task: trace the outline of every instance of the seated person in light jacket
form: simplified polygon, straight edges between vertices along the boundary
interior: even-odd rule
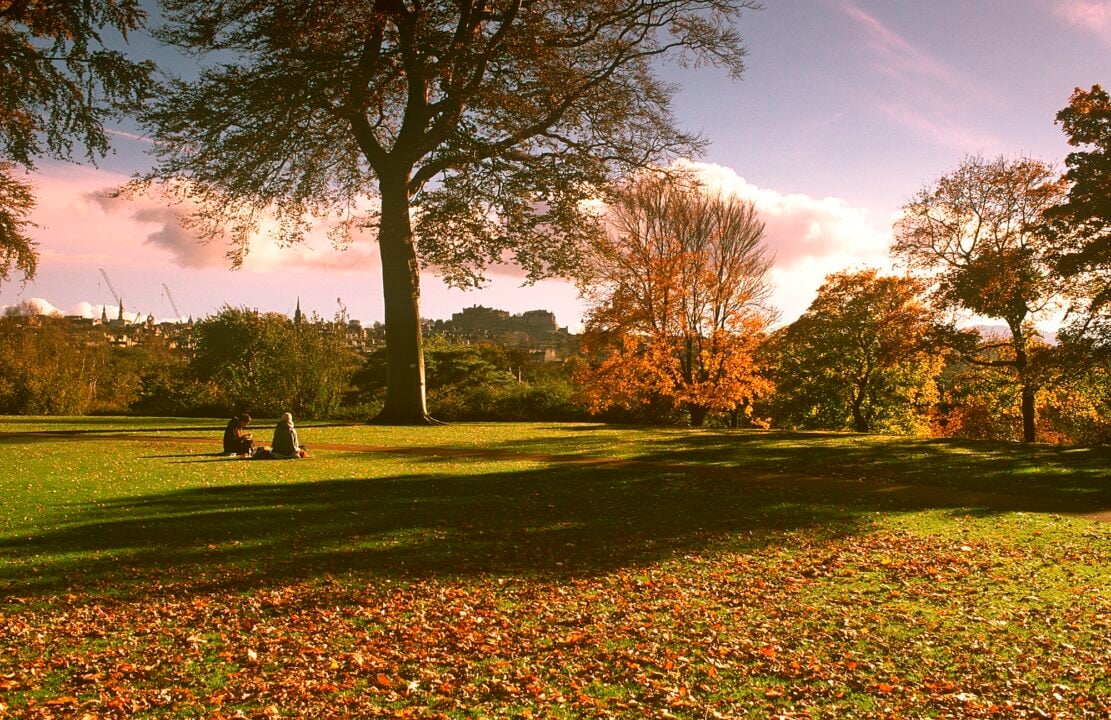
[[[275,428],[271,449],[271,453],[273,457],[286,459],[291,458],[304,457],[305,453],[303,448],[300,444],[291,413],[283,414]]]

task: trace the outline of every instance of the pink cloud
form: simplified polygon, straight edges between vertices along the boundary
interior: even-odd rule
[[[1111,43],[1111,3],[1106,0],[1065,0],[1054,6],[1053,10],[1056,15],[1074,27],[1094,33],[1107,43]]]
[[[87,193],[88,200],[99,207],[107,214],[127,217],[142,227],[146,237],[143,244],[168,252],[176,265],[186,268],[211,268],[228,266],[227,248],[217,242],[202,242],[183,225],[183,219],[179,211],[148,197],[132,198],[111,197],[105,189]],[[150,225],[157,228],[150,232]]]
[[[45,168],[32,177],[38,201],[32,219],[38,224],[33,237],[38,242],[41,260],[55,265],[141,267],[169,263],[177,267],[196,270],[227,270],[232,265],[227,256],[230,245],[219,239],[204,243],[184,220],[185,207],[171,205],[158,196],[110,197],[110,192],[128,181],[128,177],[93,168],[66,165]],[[280,247],[266,225],[250,242],[250,251],[243,269],[246,273],[263,274],[277,270],[315,269],[339,272],[360,272],[378,266],[378,250],[373,233],[360,233],[346,250],[335,248],[327,237],[328,225],[323,223],[301,244],[291,247]]]
[[[32,178],[38,200],[33,217],[40,256],[38,276],[25,289],[14,283],[0,286],[0,310],[30,297],[48,298],[50,303],[70,314],[99,317],[104,305],[113,319],[119,311],[97,269],[104,267],[123,295],[127,314],[152,312],[157,319],[170,317],[171,309],[161,290],[161,282],[168,282],[183,313],[200,318],[225,303],[291,313],[299,296],[305,313],[317,310],[330,317],[337,297],[342,297],[353,316],[368,322],[383,317],[378,250],[374,231],[360,232],[345,251],[333,247],[324,222],[302,246],[280,247],[266,225],[253,242],[243,270],[229,273],[222,243],[199,245],[175,209],[150,198],[107,198],[104,192],[127,182],[128,176],[90,167],[46,163]],[[447,317],[464,306],[478,302],[520,312],[541,307],[557,311],[563,324],[575,322],[583,310],[573,285],[559,280],[522,288],[516,268],[492,268],[490,285],[480,293],[449,290],[430,272],[422,273],[422,310],[427,317]]]
[[[182,268],[230,268],[232,263],[230,255],[233,249],[229,241],[223,238],[203,239],[190,227],[185,215],[189,208],[169,204],[156,194],[133,197],[112,197],[105,189],[87,193],[87,198],[108,214],[126,217],[144,228],[144,244],[168,253],[173,263]],[[345,272],[366,270],[377,266],[377,249],[371,236],[360,235],[345,249],[334,248],[325,236],[329,226],[318,227],[304,243],[289,247],[280,246],[267,234],[265,223],[255,237],[251,238],[243,269],[248,272],[266,272],[286,268],[314,269]]]

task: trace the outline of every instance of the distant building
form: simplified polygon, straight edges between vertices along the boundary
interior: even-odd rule
[[[87,317],[80,315],[68,315],[64,318],[72,327],[79,328],[91,328],[96,326],[102,324],[102,320],[92,317]]]
[[[559,362],[569,354],[577,351],[577,341],[563,328],[558,327],[554,313],[546,310],[532,310],[515,315],[503,310],[476,305],[453,314],[450,321],[424,321],[424,331],[430,335],[441,335],[465,342],[489,342],[527,351],[532,362]]]
[[[524,333],[530,341],[537,341],[546,339],[559,331],[554,314],[546,310],[531,310],[518,315],[512,315],[506,311],[476,305],[454,314],[446,329],[463,334],[486,334],[490,336],[496,336],[512,333]]]
[[[559,362],[563,360],[555,348],[545,348],[531,351],[529,358],[532,363],[543,364]]]
[[[463,333],[494,332],[504,329],[510,317],[510,312],[476,305],[453,314],[450,322],[454,329]]]

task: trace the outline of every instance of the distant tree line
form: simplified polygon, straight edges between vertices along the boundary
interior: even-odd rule
[[[367,420],[380,410],[386,388],[385,350],[361,353],[348,346],[345,335],[347,317],[339,315],[329,323],[316,317],[301,324],[281,314],[228,307],[196,323],[192,352],[171,347],[166,338],[151,332],[130,348],[110,345],[97,328],[76,327],[64,318],[28,315],[33,309],[16,307],[0,319],[0,414],[123,414],[212,417],[244,413],[272,417],[289,410],[298,418]],[[531,363],[526,351],[489,343],[473,344],[432,337],[429,343],[429,402],[439,416],[449,420],[575,420],[589,417],[575,401],[577,388],[571,380],[569,365]]]
[[[831,274],[806,313],[784,328],[756,333],[746,356],[728,361],[742,366],[749,391],[700,415],[702,424],[890,433],[1011,440],[1022,438],[1022,411],[1017,374],[1006,364],[998,366],[969,363],[967,356],[1004,357],[998,339],[953,330],[930,304],[921,281],[866,270]],[[386,388],[387,365],[383,349],[363,354],[350,348],[342,335],[346,319],[298,324],[283,315],[240,308],[226,308],[196,324],[196,352],[186,354],[153,333],[134,347],[113,347],[93,330],[77,328],[62,318],[38,317],[32,322],[13,313],[0,319],[0,414],[119,414],[213,417],[245,412],[270,417],[288,410],[305,419],[367,420],[379,411]],[[533,363],[525,351],[489,343],[469,344],[432,336],[428,348],[429,403],[439,417],[449,420],[557,421],[596,420],[632,423],[689,424],[691,396],[661,391],[657,371],[638,361],[626,365],[629,375],[648,375],[619,391],[616,364],[597,366],[604,344],[587,345],[588,351],[563,363]],[[1039,441],[1095,444],[1111,441],[1111,371],[1065,342],[1053,347],[1034,339],[1029,342]],[[616,357],[627,357],[636,345],[625,336]],[[599,403],[607,388],[608,381],[621,402]]]

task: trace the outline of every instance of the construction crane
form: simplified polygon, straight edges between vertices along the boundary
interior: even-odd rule
[[[98,268],[105,281],[112,295],[117,302],[119,309],[119,319],[124,320],[123,315],[124,309],[122,297],[116,289],[105,270],[102,268]]]
[[[166,283],[162,283],[165,294],[175,314],[175,318],[177,322],[181,322],[183,316],[177,305],[167,284]]]

